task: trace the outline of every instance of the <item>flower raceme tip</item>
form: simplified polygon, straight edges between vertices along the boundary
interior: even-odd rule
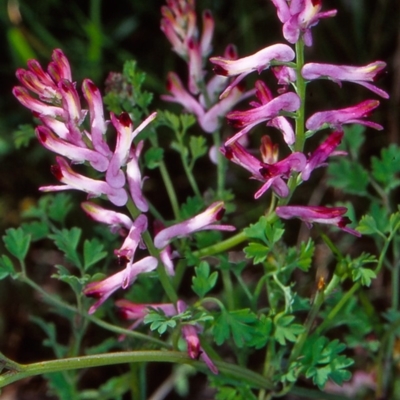
[[[319,19],[336,16],[337,10],[331,10],[323,12],[320,12],[322,5],[322,0],[271,0],[277,9],[277,14],[279,19],[283,24],[283,36],[290,44],[295,44],[301,37],[307,47],[312,45],[312,39],[311,28],[319,23]]]

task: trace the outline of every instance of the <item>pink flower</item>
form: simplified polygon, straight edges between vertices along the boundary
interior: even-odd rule
[[[317,168],[326,165],[325,162],[330,155],[347,154],[346,152],[335,152],[336,147],[339,145],[343,137],[343,131],[336,131],[331,134],[311,155],[308,159],[306,165],[303,170],[301,175],[302,181],[307,181],[309,178],[312,171]]]
[[[91,141],[95,150],[100,153],[110,158],[112,154],[107,144],[104,139],[106,133],[108,120],[105,122],[102,98],[100,91],[91,80],[85,79],[82,84],[82,92],[89,106],[90,122],[90,128],[91,126],[90,135]]]
[[[50,129],[45,126],[38,126],[35,131],[37,137],[42,145],[49,150],[68,158],[75,163],[83,163],[87,160],[95,170],[102,172],[106,171],[109,165],[108,159],[103,155],[93,150],[75,145],[56,136]]]
[[[189,219],[171,226],[163,229],[158,233],[156,235],[154,239],[154,244],[156,248],[161,249],[165,248],[173,239],[187,236],[195,232],[203,230],[221,230],[232,231],[236,229],[230,225],[216,225],[215,223],[221,220],[225,211],[223,202],[215,202],[208,207],[205,211]]]
[[[285,118],[280,116],[280,112],[295,112],[300,106],[300,100],[297,94],[291,92],[285,93],[274,98],[266,93],[266,86],[261,81],[257,81],[257,91],[256,93],[262,104],[254,102],[252,104],[255,108],[243,111],[233,111],[227,114],[227,118],[232,126],[243,129],[226,141],[225,145],[230,145],[248,132],[252,128],[261,122],[270,121],[269,125],[273,126],[279,129],[282,133],[286,142],[290,145],[294,143],[294,133],[292,127]]]
[[[144,142],[140,141],[136,147],[132,151],[130,156],[131,158],[126,167],[126,172],[130,194],[133,201],[136,207],[142,212],[147,212],[149,208],[148,204],[143,194],[142,189],[143,181],[139,164],[139,158],[143,148]]]
[[[379,130],[383,129],[382,125],[362,119],[369,116],[373,110],[379,106],[379,101],[375,100],[366,100],[354,106],[343,109],[319,112],[312,115],[306,122],[306,129],[313,131],[317,131],[329,127],[338,130],[342,130],[342,125],[347,124],[361,124]]]
[[[60,104],[62,99],[58,86],[58,82],[63,79],[70,81],[72,81],[71,70],[68,60],[60,49],[55,49],[52,54],[52,62],[50,63],[46,73],[36,60],[28,60],[27,64],[29,70],[19,69],[15,72],[17,77],[24,87],[33,92],[38,96],[40,101],[52,104]]]
[[[229,95],[212,106],[209,109],[189,93],[184,87],[180,79],[174,72],[170,72],[168,75],[167,89],[170,91],[171,95],[162,95],[161,98],[166,101],[176,102],[180,104],[189,112],[195,115],[199,124],[204,131],[208,133],[213,133],[220,127],[223,118],[232,107],[242,100],[252,95],[255,91],[248,91],[243,93],[243,89],[239,87],[235,87],[230,93]]]
[[[234,60],[222,57],[211,57],[210,60],[215,65],[214,72],[219,75],[228,76],[237,76],[236,78],[221,95],[221,98],[228,95],[229,91],[235,86],[246,76],[255,70],[259,73],[270,66],[272,62],[282,63],[291,61],[294,59],[295,55],[294,51],[288,46],[284,44],[276,44],[265,48],[249,56]]]
[[[182,335],[185,340],[187,344],[187,349],[189,357],[196,360],[200,358],[205,362],[208,367],[214,374],[218,374],[218,369],[204,350],[201,346],[199,337],[198,335],[199,327],[197,326],[186,324],[182,324]],[[186,311],[187,305],[183,301],[179,300],[177,303],[177,307],[178,313],[182,313]]]
[[[212,49],[211,45],[214,29],[214,21],[210,10],[205,10],[202,17],[203,25],[202,33],[200,39],[196,21],[197,19],[194,1],[188,1],[170,0],[167,6],[163,6],[161,10],[163,17],[161,23],[161,29],[173,46],[173,50],[188,62],[189,72],[188,89],[193,94],[198,94],[200,90],[199,84],[203,81],[204,76],[203,65],[204,60],[208,56]]]
[[[110,210],[104,208],[94,203],[90,202],[82,202],[81,205],[82,209],[94,220],[98,222],[103,223],[110,226],[112,232],[118,232],[122,234],[121,230],[126,229],[124,230],[128,231],[132,228],[133,222],[127,215]]]
[[[56,157],[57,165],[53,165],[51,169],[52,172],[58,180],[65,184],[61,186],[44,186],[39,188],[39,190],[47,192],[48,191],[56,191],[76,189],[88,193],[90,197],[94,197],[103,195],[106,195],[111,202],[117,206],[122,206],[126,204],[128,197],[125,189],[121,188],[116,189],[112,187],[106,182],[92,179],[79,174],[72,170],[66,160],[61,157]]]
[[[82,292],[87,296],[98,298],[97,302],[90,307],[88,313],[92,314],[96,311],[98,307],[104,303],[106,299],[110,296],[123,285],[126,273],[123,270],[101,281],[88,283]],[[157,267],[158,262],[156,258],[151,256],[148,256],[133,264],[128,277],[128,281],[126,286],[133,284],[139,274],[149,272],[153,270]]]
[[[388,93],[367,82],[373,82],[386,66],[386,63],[379,61],[361,67],[338,65],[314,63],[309,63],[303,66],[301,73],[306,80],[313,80],[323,78],[329,79],[341,85],[341,81],[347,81],[359,84],[367,88],[373,92],[386,99],[389,97]]]
[[[121,258],[128,260],[126,267],[125,272],[123,279],[122,288],[125,289],[129,284],[129,280],[132,273],[134,255],[138,246],[145,247],[141,242],[142,240],[142,233],[147,230],[147,218],[144,214],[140,214],[133,223],[128,234],[123,243],[120,249],[114,250],[114,254]]]
[[[117,140],[114,153],[110,161],[106,176],[106,180],[111,187],[118,188],[122,188],[126,182],[124,173],[120,168],[126,165],[130,157],[131,146],[134,138],[152,121],[157,117],[155,112],[145,119],[137,128],[133,130],[133,124],[128,113],[124,112],[118,117],[111,113],[111,121],[117,132]]]
[[[324,12],[320,12],[322,5],[322,0],[271,0],[277,9],[278,17],[283,24],[283,35],[288,42],[293,44],[297,42],[301,36],[307,46],[312,46],[312,41],[311,28],[319,23],[319,19],[336,16],[337,10],[332,10]]]
[[[298,218],[304,222],[311,229],[313,222],[317,223],[335,225],[340,229],[353,235],[358,237],[362,236],[359,232],[353,229],[346,227],[347,224],[351,223],[350,219],[343,215],[347,212],[347,208],[343,207],[334,207],[312,206],[298,206],[296,205],[292,206],[278,206],[275,211],[278,216],[283,219]]]
[[[288,179],[293,171],[301,172],[306,164],[306,158],[302,153],[296,152],[291,154],[283,160],[270,164],[261,161],[252,155],[242,146],[238,142],[234,142],[229,145],[221,148],[221,151],[227,159],[241,166],[251,172],[252,178],[262,182],[264,182],[260,189],[255,193],[255,200],[260,197],[271,187],[278,196],[283,197],[287,197],[289,193],[287,185],[283,179]],[[262,149],[262,153],[264,153],[265,149]],[[265,143],[261,146],[264,147]]]

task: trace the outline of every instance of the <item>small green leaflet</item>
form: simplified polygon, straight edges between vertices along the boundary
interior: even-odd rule
[[[298,335],[304,331],[304,327],[300,324],[292,323],[295,317],[291,315],[286,315],[282,313],[278,313],[274,318],[274,331],[273,335],[277,342],[283,346],[286,345],[286,341],[293,342],[297,340]]]
[[[80,228],[74,227],[69,230],[65,229],[58,231],[54,234],[50,235],[49,236],[55,243],[59,250],[63,252],[67,260],[80,269],[82,269],[82,263],[80,259],[79,255],[76,249],[79,242],[80,238],[82,232]]]
[[[334,187],[342,190],[347,193],[362,196],[367,194],[367,187],[369,183],[369,178],[368,173],[358,162],[354,162],[345,158],[336,158],[333,162],[329,163],[328,170],[329,179],[328,184]]]
[[[305,375],[308,378],[312,378],[313,382],[321,389],[323,389],[328,379],[332,379],[336,383],[340,385],[351,378],[351,373],[346,368],[353,364],[353,360],[343,355],[338,355],[345,350],[346,346],[336,339],[330,342],[326,337],[321,336],[319,337],[310,337],[306,342],[304,349],[304,356],[300,362],[306,368]]]
[[[85,272],[92,266],[98,262],[106,257],[107,252],[103,251],[104,245],[97,239],[95,238],[91,240],[85,240],[84,245],[83,253],[84,263],[84,270]]]
[[[400,148],[396,144],[392,144],[387,148],[381,149],[381,158],[379,159],[376,157],[372,157],[372,174],[376,180],[385,186],[385,190],[389,191],[395,188],[400,185],[400,180],[396,176],[400,171]]]
[[[31,239],[30,235],[25,233],[21,227],[16,229],[12,228],[6,230],[6,234],[3,237],[3,241],[8,251],[13,255],[22,263],[26,256],[29,249]]]
[[[232,336],[233,339],[237,347],[242,348],[257,335],[257,325],[258,319],[256,315],[248,309],[243,309],[241,310],[229,311],[223,310],[220,315],[216,317],[213,330],[215,342],[220,345]]]
[[[254,242],[250,242],[244,249],[245,254],[247,258],[253,258],[255,264],[265,261],[273,245],[280,240],[284,232],[283,226],[280,220],[279,220],[272,224],[268,222],[266,217],[262,216],[256,224],[252,224],[243,231],[249,239],[255,240]]]
[[[14,275],[15,272],[13,264],[10,258],[6,255],[2,255],[0,258],[0,280],[4,279],[5,278],[9,275]]]
[[[198,267],[195,267],[195,271],[196,275],[192,279],[193,284],[191,289],[201,298],[203,298],[215,285],[218,278],[218,272],[214,271],[210,276],[210,267],[208,263],[203,260]]]
[[[145,152],[144,157],[146,167],[150,169],[154,169],[158,167],[163,159],[164,155],[164,149],[159,147],[151,147]]]

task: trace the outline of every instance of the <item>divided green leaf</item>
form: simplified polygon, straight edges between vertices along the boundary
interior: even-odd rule
[[[217,281],[218,277],[218,271],[214,271],[210,276],[210,267],[208,263],[203,260],[198,267],[195,267],[195,275],[192,279],[193,284],[191,289],[201,298],[203,298],[215,285]]]
[[[4,244],[8,251],[13,255],[22,263],[26,256],[29,249],[31,239],[30,235],[25,233],[23,229],[20,227],[16,229],[12,228],[7,229],[5,233],[7,233],[3,237]]]

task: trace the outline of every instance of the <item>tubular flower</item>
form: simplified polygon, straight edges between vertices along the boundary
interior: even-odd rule
[[[388,93],[372,84],[368,82],[373,82],[376,78],[386,66],[386,63],[381,61],[377,61],[365,66],[357,67],[353,66],[335,65],[330,64],[310,63],[304,65],[301,72],[303,77],[307,80],[313,80],[321,78],[329,79],[341,85],[342,80],[359,84],[367,88],[373,92],[384,98],[389,98]]]
[[[222,230],[231,231],[235,230],[235,227],[228,225],[216,225],[215,223],[221,220],[225,211],[223,202],[215,202],[208,207],[205,211],[189,219],[166,228],[157,233],[154,239],[154,244],[156,248],[161,249],[165,248],[173,239],[187,236],[195,232],[203,230]]]
[[[88,103],[89,109],[91,131],[90,134],[91,141],[95,150],[100,153],[110,158],[112,154],[107,144],[104,140],[104,135],[106,134],[107,126],[106,120],[105,122],[102,98],[100,91],[91,80],[85,79],[82,84],[82,89],[83,95]]]
[[[210,60],[215,65],[214,72],[219,75],[228,76],[237,76],[221,95],[220,98],[227,96],[234,86],[235,86],[246,76],[252,72],[256,71],[259,73],[264,70],[269,68],[272,62],[287,62],[292,61],[295,57],[294,51],[288,46],[284,44],[276,44],[265,48],[249,56],[234,60],[222,57],[211,57]]]
[[[375,100],[366,100],[354,106],[343,109],[319,112],[312,115],[306,122],[306,128],[312,131],[317,131],[329,127],[334,129],[341,130],[343,124],[361,124],[379,130],[384,129],[381,125],[370,121],[366,121],[362,119],[368,117],[374,109],[379,106],[379,101]]]
[[[136,147],[131,153],[131,160],[128,162],[126,170],[127,177],[129,189],[132,199],[136,207],[142,212],[147,212],[149,208],[148,204],[146,200],[143,195],[142,188],[143,180],[141,175],[141,171],[139,165],[139,157],[143,148],[144,141],[140,141]]]
[[[339,145],[343,137],[343,131],[336,131],[331,134],[311,155],[308,159],[306,164],[302,172],[301,177],[303,181],[307,181],[309,178],[312,171],[317,168],[326,165],[324,163],[329,156],[335,154],[347,154],[344,152],[335,152],[336,147]]]
[[[119,232],[121,235],[124,228],[127,232],[132,228],[133,222],[127,215],[110,210],[104,208],[94,203],[90,202],[82,202],[81,205],[82,209],[94,220],[98,222],[103,223],[110,226],[112,233]]]
[[[292,92],[288,92],[271,99],[270,101],[262,102],[262,104],[256,103],[252,103],[257,107],[244,111],[233,111],[228,113],[227,117],[231,125],[238,128],[244,128],[231,138],[227,140],[226,145],[229,145],[244,135],[253,127],[261,122],[270,121],[269,125],[276,127],[283,133],[284,138],[288,144],[293,144],[294,140],[294,135],[293,130],[287,120],[279,115],[282,111],[291,112],[296,111],[300,106],[300,100],[297,94]]]
[[[88,193],[91,198],[105,194],[111,202],[117,206],[122,206],[126,204],[128,197],[125,189],[121,188],[117,189],[112,187],[106,182],[92,179],[79,174],[72,170],[66,160],[61,157],[56,157],[57,165],[53,165],[51,169],[54,176],[65,185],[59,186],[43,186],[38,189],[45,192],[52,191],[58,191],[76,189]]]
[[[104,303],[106,299],[110,296],[123,285],[126,273],[127,271],[123,270],[101,281],[88,283],[82,292],[87,296],[98,298],[97,302],[90,307],[88,313],[92,314],[96,311],[98,307]],[[139,274],[149,272],[153,270],[157,267],[158,262],[156,258],[151,256],[148,256],[133,264],[128,277],[127,286],[133,284]]]
[[[133,260],[135,252],[138,246],[141,245],[141,236],[144,231],[147,230],[147,218],[144,214],[140,214],[133,223],[131,228],[125,240],[120,249],[114,251],[114,254],[118,256],[128,260],[125,271],[125,275],[123,281],[122,288],[125,289],[129,284],[129,276],[131,275],[131,271],[133,267]]]
[[[208,133],[213,133],[220,127],[222,119],[230,109],[240,101],[252,95],[254,91],[243,92],[242,88],[238,87],[231,91],[230,95],[215,104],[208,109],[185,89],[179,77],[174,72],[170,72],[168,75],[167,89],[170,91],[171,95],[162,95],[161,98],[166,101],[176,102],[182,105],[187,111],[196,115],[196,119],[203,130]]]
[[[88,161],[95,170],[102,172],[106,171],[109,165],[108,159],[102,154],[90,149],[81,147],[64,140],[55,135],[50,129],[45,126],[40,126],[35,129],[36,135],[42,145],[49,150],[55,153],[59,154],[68,158],[75,163],[81,163]]]
[[[320,12],[322,5],[322,0],[271,0],[277,9],[277,14],[279,19],[283,24],[283,35],[288,42],[294,44],[302,37],[305,45],[310,46],[312,45],[312,41],[311,28],[319,23],[320,18],[334,17],[338,10],[332,10],[324,12]]]
[[[111,121],[117,132],[117,140],[114,153],[110,161],[106,176],[106,180],[111,187],[118,188],[124,187],[125,181],[125,175],[120,167],[125,166],[129,158],[133,139],[156,117],[156,113],[153,113],[148,117],[134,130],[132,121],[130,118],[128,113],[122,112],[118,117],[111,113]]]
[[[280,206],[276,208],[276,213],[279,217],[284,219],[297,218],[305,222],[308,228],[311,228],[313,223],[317,223],[335,225],[340,229],[353,235],[358,237],[362,236],[359,232],[346,226],[351,222],[349,218],[343,215],[347,212],[347,208],[343,207],[334,207],[312,206]]]
[[[222,154],[229,160],[241,166],[251,172],[252,178],[265,183],[261,187],[255,194],[255,199],[257,199],[267,191],[271,187],[278,196],[283,197],[287,197],[289,193],[289,190],[283,178],[288,179],[293,171],[301,172],[306,164],[306,158],[302,153],[296,152],[291,154],[286,158],[273,164],[264,163],[253,156],[242,146],[238,142],[234,142],[228,146],[221,148]],[[264,154],[264,148],[260,151]],[[263,143],[262,147],[266,145]]]
[[[204,350],[201,346],[200,341],[198,334],[200,326],[184,324],[182,326],[182,335],[185,340],[187,344],[187,349],[189,357],[193,359],[201,359],[205,362],[207,366],[213,374],[218,374],[218,369]],[[177,303],[177,310],[179,314],[185,312],[187,308],[187,304],[180,300]]]

